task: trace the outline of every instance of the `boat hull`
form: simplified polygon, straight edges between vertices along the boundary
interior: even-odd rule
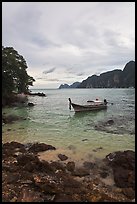
[[[96,111],[100,110],[107,109],[107,105],[104,104],[100,105],[80,105],[72,103],[71,104],[75,112],[90,111]]]

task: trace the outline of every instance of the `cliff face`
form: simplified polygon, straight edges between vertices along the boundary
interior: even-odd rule
[[[112,71],[110,71],[100,74],[100,76],[94,75],[93,75],[89,77],[85,80],[84,80],[80,83],[81,82],[76,82],[69,86],[68,84],[60,85],[59,89],[64,88],[124,88],[135,87],[135,62],[133,61],[131,61],[127,63],[124,68],[123,71],[119,69],[116,69]]]
[[[93,75],[89,77],[85,80],[83,80],[79,86],[76,88],[122,88],[135,87],[135,62],[133,61],[131,61],[127,63],[124,68],[123,71],[118,69],[116,69],[112,71],[110,71],[100,74],[100,76]]]
[[[122,78],[123,82],[122,80],[123,84],[122,83],[123,87],[135,87],[135,62],[134,61],[130,61],[130,62],[126,64],[125,68],[123,70],[123,75],[122,73],[123,76]]]
[[[111,71],[108,72],[104,73],[103,73],[99,76],[93,75],[90,77],[89,77],[81,83],[78,87],[79,88],[111,88],[115,87],[116,88],[120,88],[120,84],[122,72],[122,70],[115,70]]]

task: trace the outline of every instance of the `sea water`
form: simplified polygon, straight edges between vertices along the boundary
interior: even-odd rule
[[[95,158],[102,158],[111,152],[129,150],[135,150],[135,89],[112,89],[40,89],[36,90],[32,89],[32,93],[38,92],[42,92],[46,94],[46,97],[34,96],[28,96],[28,102],[32,102],[36,105],[32,107],[19,107],[5,108],[2,110],[4,114],[13,114],[24,117],[26,120],[17,121],[11,124],[4,124],[2,127],[2,143],[14,141],[24,143],[43,142],[54,146],[58,149],[55,151],[68,155],[71,159],[78,160],[92,160]],[[106,99],[108,102],[108,106],[107,110],[92,112],[75,113],[73,109],[69,110],[69,103],[68,98],[71,98],[72,102],[79,104],[87,104],[87,100],[92,100],[97,98],[100,100]],[[110,120],[114,120],[112,124],[106,122]],[[50,154],[54,154],[52,150]]]

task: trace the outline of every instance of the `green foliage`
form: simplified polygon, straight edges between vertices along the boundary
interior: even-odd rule
[[[28,91],[29,86],[32,86],[34,81],[33,77],[29,76],[27,73],[26,69],[28,68],[25,59],[20,55],[18,53],[13,47],[3,47],[2,45],[2,92],[3,96],[6,96],[10,94],[14,91],[15,91],[18,93],[23,93],[21,92],[27,93]]]

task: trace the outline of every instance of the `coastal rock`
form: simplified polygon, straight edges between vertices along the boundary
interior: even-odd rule
[[[110,125],[114,124],[114,120],[111,119],[106,122],[107,125]]]
[[[23,166],[27,164],[28,163],[32,163],[30,162],[37,163],[39,161],[37,157],[31,154],[21,154],[23,155],[19,155],[17,158],[17,161],[19,165]]]
[[[68,159],[68,157],[66,155],[60,154],[58,156],[62,162],[63,161],[64,161]]]
[[[123,188],[122,191],[125,195],[131,199],[134,199],[135,197],[135,191],[131,188]]]
[[[18,152],[22,153],[26,152],[24,145],[17,142],[13,142],[15,141],[12,142],[3,144],[2,153],[3,159],[8,159],[10,155],[11,157],[16,157],[16,153]]]
[[[101,173],[100,171],[100,176],[103,178],[105,178],[109,175],[108,172],[102,171]]]
[[[40,190],[46,192],[44,193],[55,194],[62,192],[62,191],[59,186],[59,180],[51,175],[46,176],[45,174],[44,178],[41,174],[39,175],[34,176],[34,182],[36,186],[40,188]],[[55,182],[54,180],[55,178]]]
[[[127,187],[127,188],[129,187],[133,187],[131,188],[135,189],[135,173],[136,172],[132,171],[119,167],[116,168],[118,169],[114,168],[113,170],[114,176],[114,180],[117,186],[122,188]]]
[[[76,168],[75,171],[72,172],[72,175],[81,177],[86,176],[90,174],[89,170],[84,168]]]
[[[56,148],[51,145],[49,145],[42,143],[34,143],[36,144],[32,144],[30,148],[27,150],[30,152],[36,153],[49,150],[55,150]]]
[[[114,168],[118,167],[122,167],[126,169],[133,170],[135,170],[135,152],[131,150],[127,150],[123,152],[119,151],[108,154],[106,157],[109,162],[110,165]]]
[[[62,163],[56,162],[58,161],[54,161],[50,163],[52,167],[52,170],[53,168],[56,173],[58,170],[65,171],[65,168]]]
[[[33,190],[28,190],[28,188],[23,188],[21,192],[20,193],[19,197],[14,201],[12,202],[44,202],[44,198],[42,198],[42,194]]]
[[[96,168],[102,168],[97,165],[93,170],[89,170],[85,168],[76,166],[74,170],[75,163],[69,162],[66,164],[60,161],[50,162],[44,160],[40,161],[36,152],[29,152],[26,148],[24,153],[23,150],[26,146],[22,144],[15,142],[10,143],[6,143],[2,145],[2,154],[5,153],[5,156],[2,155],[2,202],[64,202],[68,201],[69,202],[113,202],[111,201],[120,202],[129,202],[134,199],[134,189],[130,187],[121,189],[123,190],[115,192],[111,186],[107,185],[101,181],[98,175],[99,170]],[[103,163],[104,166],[103,169],[108,169],[112,166],[108,166],[109,160],[106,159]],[[20,155],[15,155],[16,152],[20,152]],[[31,146],[29,143],[28,150]],[[9,150],[11,154],[7,154]],[[67,172],[69,168],[70,172]]]
[[[96,164],[92,162],[88,162],[86,160],[83,164],[84,167],[88,169],[93,169],[95,165]]]
[[[75,162],[71,161],[73,162],[68,162],[66,165],[67,170],[70,171],[74,171],[75,167]]]
[[[44,96],[45,98],[46,94],[38,92],[39,93],[30,93],[32,92],[28,93],[28,95],[37,96]]]
[[[131,187],[134,189],[135,189],[135,152],[130,150],[126,150],[128,151],[121,152],[119,151],[112,154],[107,155],[106,157],[108,161],[110,166],[112,167],[114,175],[114,180],[117,186],[122,188],[126,188]]]
[[[39,93],[36,95],[41,96],[45,96],[47,95],[43,93]]]
[[[34,103],[30,102],[28,104],[29,107],[33,107],[34,105]]]
[[[71,197],[73,196],[64,194],[60,194],[56,196],[55,201],[56,202],[65,202],[63,203],[68,202],[76,202],[76,200]]]
[[[3,149],[9,149],[7,150],[11,149],[9,150],[14,150],[18,148],[20,149],[24,148],[24,144],[22,144],[18,142],[12,141],[13,142],[8,142],[3,144]]]

